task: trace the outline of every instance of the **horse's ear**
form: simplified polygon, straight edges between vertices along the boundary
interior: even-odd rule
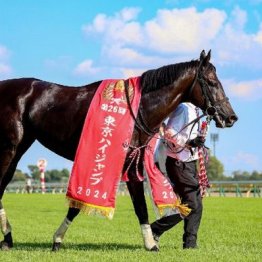
[[[210,49],[205,59],[206,59],[206,62],[209,62],[211,57],[211,49]]]
[[[207,65],[209,63],[211,56],[211,50],[209,50],[208,54],[204,57],[203,61],[202,65],[203,63],[203,66]]]
[[[204,60],[205,56],[206,58],[205,50],[201,50],[203,51],[200,53],[200,61]]]

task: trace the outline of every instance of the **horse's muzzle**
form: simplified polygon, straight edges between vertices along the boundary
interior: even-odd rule
[[[232,127],[234,124],[238,119],[237,115],[233,114],[231,115],[226,119],[225,124],[226,122],[226,127]]]
[[[238,120],[238,118],[235,114],[231,114],[231,115],[225,118],[220,115],[221,114],[216,113],[214,116],[214,119],[216,123],[216,127],[220,128],[231,127],[235,124],[234,123]]]

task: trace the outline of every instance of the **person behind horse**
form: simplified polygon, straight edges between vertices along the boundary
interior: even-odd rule
[[[166,146],[166,168],[167,174],[172,184],[174,190],[179,196],[183,204],[187,204],[191,211],[191,212],[184,220],[183,248],[197,248],[197,235],[202,215],[202,199],[198,179],[197,163],[198,155],[198,147],[204,146],[205,139],[198,135],[199,124],[188,124],[198,117],[198,109],[192,103],[181,103],[171,115],[164,130],[164,139],[167,141]],[[183,220],[180,214],[174,214],[162,217],[151,224],[151,227],[155,241],[158,243],[160,236],[166,231],[170,229],[178,223]]]
[[[25,189],[26,187],[26,192],[28,193],[32,193],[32,177],[30,175],[26,175],[26,185]]]

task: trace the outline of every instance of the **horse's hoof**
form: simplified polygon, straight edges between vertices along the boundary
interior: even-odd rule
[[[56,252],[59,251],[61,244],[60,242],[54,242],[52,247],[52,251]]]
[[[1,240],[0,245],[1,250],[5,251],[9,251],[12,247],[14,245],[8,245],[10,244],[4,241],[2,241]]]
[[[159,251],[159,247],[157,247],[156,245],[154,246],[149,250],[151,251],[158,252]]]

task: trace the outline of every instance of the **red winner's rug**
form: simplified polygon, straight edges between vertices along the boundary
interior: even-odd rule
[[[84,125],[77,150],[73,167],[69,182],[66,196],[68,197],[70,207],[75,207],[80,209],[88,214],[100,214],[109,218],[113,217],[115,206],[115,198],[118,185],[121,178],[123,165],[126,157],[127,148],[123,146],[129,144],[132,136],[134,125],[134,121],[131,115],[127,104],[124,87],[125,82],[122,80],[104,80],[100,85],[91,103]],[[133,112],[136,116],[138,110],[141,94],[140,85],[140,78],[130,78],[128,92]]]

